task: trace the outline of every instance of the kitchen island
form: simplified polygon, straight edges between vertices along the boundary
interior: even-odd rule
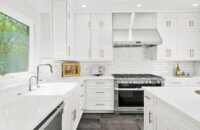
[[[200,95],[199,95],[194,91],[199,90],[200,90],[200,87],[164,87],[160,88],[144,88],[145,92],[144,93],[144,128],[146,130],[199,130],[200,128]]]
[[[67,125],[69,125],[72,123],[67,115],[71,116],[70,105],[71,102],[75,102],[77,99],[79,102],[78,95],[80,84],[75,82],[66,82],[68,83],[60,82],[52,82],[50,83],[45,83],[40,85],[40,88],[33,89],[33,91],[10,97],[10,95],[6,96],[2,96],[0,110],[0,130],[32,130],[34,129],[55,110],[60,104],[64,103],[63,113],[63,117],[61,121],[68,122]],[[12,100],[8,101],[9,98],[12,98]],[[81,113],[79,113],[80,115],[79,116],[81,117]],[[65,127],[65,126],[63,122],[64,126],[60,127]],[[60,121],[61,126],[62,125],[62,124]]]

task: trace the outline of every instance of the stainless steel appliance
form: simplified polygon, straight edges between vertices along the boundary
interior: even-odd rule
[[[62,130],[62,116],[64,104],[62,103],[58,106],[45,118],[34,130]]]
[[[148,74],[113,74],[114,78],[115,78],[114,82],[115,98],[114,107],[115,113],[143,113],[144,101],[144,92],[142,87],[159,87],[164,86],[164,80],[162,77],[154,75]]]

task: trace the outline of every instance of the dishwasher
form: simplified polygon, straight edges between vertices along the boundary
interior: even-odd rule
[[[62,130],[62,118],[64,103],[62,103],[59,105],[46,117],[34,130]]]

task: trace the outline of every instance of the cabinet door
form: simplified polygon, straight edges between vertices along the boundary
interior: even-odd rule
[[[200,28],[200,13],[181,13],[180,16],[180,28],[186,30],[199,30]]]
[[[80,29],[76,30],[76,44],[77,52],[76,50],[77,59],[80,60],[86,60],[90,59],[91,55],[90,42],[90,29]]]
[[[106,29],[108,30],[103,29],[102,32],[102,46],[100,52],[100,58],[103,58],[105,60],[112,60],[113,58],[113,51],[112,36],[112,30]]]
[[[102,40],[101,35],[101,29],[92,29],[91,32],[91,58],[94,60],[96,60],[100,59],[100,53]]]
[[[173,29],[173,30],[177,28],[177,14],[175,13],[159,13],[157,14],[158,20],[157,24],[158,22],[158,28],[164,30],[166,30]]]
[[[165,44],[165,52],[164,50],[165,55],[165,59],[176,59],[177,57],[177,34],[176,29],[174,30],[165,30],[163,40],[163,44]]]
[[[145,92],[144,95],[144,130],[154,130],[153,127],[154,120],[153,117],[154,112],[153,114],[153,96],[151,96]]]
[[[177,57],[177,14],[175,13],[158,13],[158,29],[161,36],[163,40],[163,44],[157,48],[159,49],[157,56],[158,54],[158,59],[171,60],[176,59]]]
[[[101,29],[102,24],[101,20],[102,22],[101,18],[102,20],[102,15],[100,14],[91,14],[91,29]]]
[[[107,29],[105,30],[110,29],[111,31],[112,27],[112,14],[110,13],[105,13],[107,14],[102,14],[102,18],[101,22],[103,22],[101,24],[103,29]]]
[[[90,18],[90,14],[76,14],[76,29],[90,29],[91,25]]]
[[[66,29],[67,31],[66,24],[66,2],[63,0],[53,0],[53,44],[52,48],[53,52],[53,58],[66,58],[67,41],[66,40]]]

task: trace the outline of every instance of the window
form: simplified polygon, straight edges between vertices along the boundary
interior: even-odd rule
[[[22,23],[17,20],[12,18],[1,12],[0,13],[0,75],[2,75],[10,73],[25,72],[28,70],[29,64],[29,26]]]

